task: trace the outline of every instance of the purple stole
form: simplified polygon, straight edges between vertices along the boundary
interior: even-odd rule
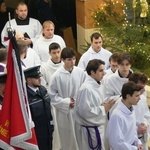
[[[2,65],[0,65],[0,72],[4,72],[5,67]]]

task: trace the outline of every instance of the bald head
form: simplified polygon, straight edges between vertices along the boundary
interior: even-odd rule
[[[16,40],[24,40],[24,35],[21,31],[17,30],[16,31],[16,32],[15,36]]]

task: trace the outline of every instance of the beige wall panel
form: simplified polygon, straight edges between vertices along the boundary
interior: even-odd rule
[[[82,49],[82,45],[86,45],[86,44],[85,40],[86,41],[90,42],[90,37],[92,33],[98,31],[98,29],[97,28],[87,29],[84,28],[78,24],[77,25],[77,32],[78,30],[77,39],[77,51],[82,54],[84,51]]]

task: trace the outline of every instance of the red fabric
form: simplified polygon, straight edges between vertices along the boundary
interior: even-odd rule
[[[16,76],[15,72],[14,71],[14,62],[12,56],[12,42],[10,39],[9,51],[8,51],[7,70],[7,79],[5,87],[4,100],[3,99],[2,109],[0,115],[0,142],[2,141],[4,142],[4,145],[7,144],[13,148],[17,150],[21,149],[12,146],[10,141],[12,137],[16,137],[15,141],[17,141],[21,140],[21,136],[19,135],[26,135],[22,140],[26,139],[26,141],[22,141],[22,142],[26,142],[33,148],[36,150],[39,148],[33,147],[37,145],[37,143],[33,127],[31,132],[29,134],[27,127],[29,130],[28,126],[25,125],[25,119],[24,121],[25,116],[26,118],[28,117],[27,113],[28,115],[27,109],[24,109],[25,111],[22,111],[22,107],[20,101],[24,101],[23,104],[26,105],[25,98],[22,100],[19,99],[19,95],[18,91],[20,87],[17,87],[17,80],[20,80],[20,76]],[[2,144],[0,143],[0,148]],[[29,137],[30,135],[33,137]],[[26,107],[27,106],[23,107],[26,108]],[[31,146],[33,143],[33,146]],[[31,133],[32,133],[32,135],[30,134]]]
[[[8,37],[4,37],[4,41],[8,41],[10,39]]]

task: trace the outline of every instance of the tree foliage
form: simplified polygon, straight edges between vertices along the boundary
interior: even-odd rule
[[[104,47],[108,49],[113,52],[120,51],[126,51],[130,53],[133,57],[134,59],[133,68],[134,68],[141,71],[142,72],[146,72],[149,76],[150,78],[150,14],[148,9],[145,11],[147,16],[141,17],[141,13],[148,5],[148,3],[142,4],[140,0],[136,0],[136,5],[134,8],[133,5],[132,0],[124,0],[124,3],[119,3],[118,1],[114,0],[106,0],[104,5],[98,8],[92,12],[92,16],[94,20],[95,27],[98,27],[100,31],[104,38]]]

